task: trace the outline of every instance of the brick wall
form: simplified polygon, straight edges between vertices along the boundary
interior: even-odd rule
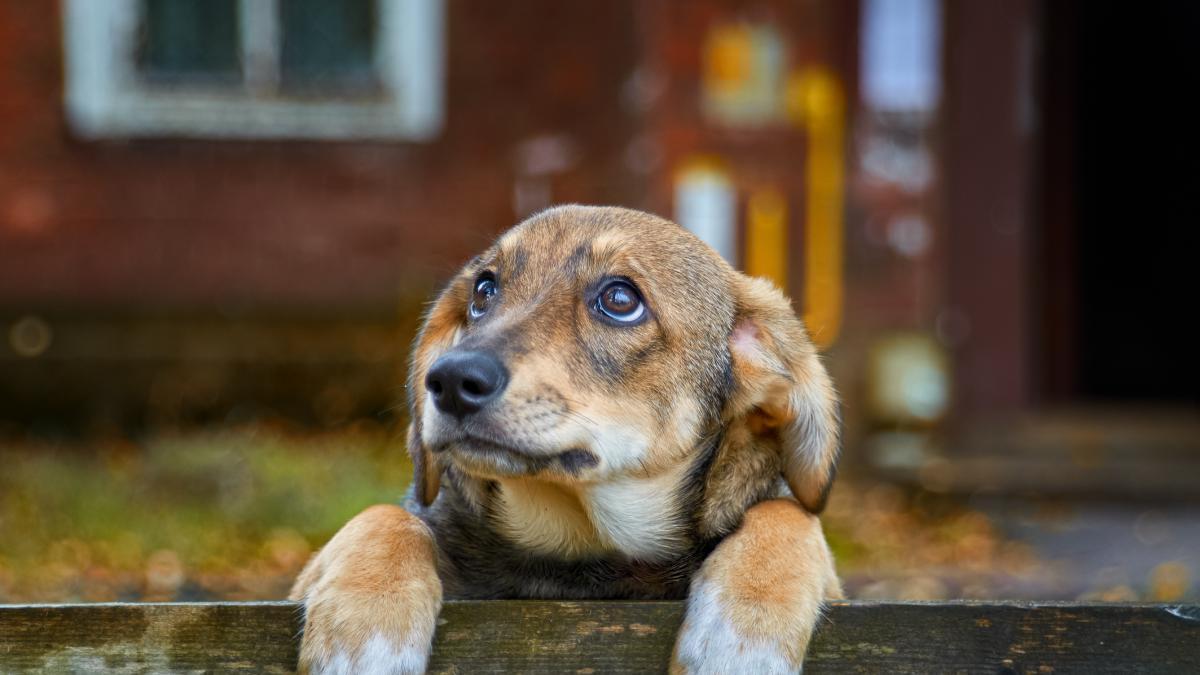
[[[383,307],[406,285],[426,288],[516,219],[513,204],[516,152],[520,143],[546,134],[571,145],[573,164],[553,179],[553,201],[630,202],[631,186],[621,159],[635,120],[621,105],[621,91],[638,58],[631,2],[571,3],[543,0],[515,3],[447,3],[448,55],[445,131],[431,143],[204,142],[171,140],[86,143],[71,138],[61,106],[62,58],[58,3],[5,0],[0,3],[0,193],[0,306],[224,306]]]

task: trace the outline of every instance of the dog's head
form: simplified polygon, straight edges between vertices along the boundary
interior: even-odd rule
[[[569,206],[545,211],[512,228],[456,275],[430,310],[413,352],[409,384],[410,410],[409,448],[417,470],[417,497],[429,505],[439,490],[442,465],[451,464],[466,474],[485,479],[529,477],[564,483],[591,483],[627,477],[651,477],[692,460],[717,437],[774,455],[795,496],[813,512],[822,508],[838,450],[834,393],[813,347],[785,297],[767,282],[742,276],[692,234],[667,220],[625,209]]]

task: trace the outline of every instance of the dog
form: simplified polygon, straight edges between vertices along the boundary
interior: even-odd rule
[[[738,273],[700,239],[670,221],[629,209],[570,205],[544,211],[515,226],[455,275],[430,309],[416,340],[410,366],[408,448],[416,471],[404,506],[375,505],[351,520],[307,563],[290,594],[305,611],[299,666],[305,672],[417,673],[425,671],[443,598],[638,599],[686,598],[686,611],[669,667],[674,673],[797,672],[826,601],[843,595],[818,518],[833,480],[839,447],[837,402],[830,380],[789,300],[769,282]]]

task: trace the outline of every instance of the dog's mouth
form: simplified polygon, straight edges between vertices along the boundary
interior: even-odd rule
[[[439,444],[433,451],[447,454],[453,461],[468,473],[486,476],[503,476],[530,475],[549,472],[577,477],[583,470],[599,465],[599,458],[588,450],[581,448],[570,448],[556,452],[533,452],[520,447],[480,436],[464,434],[456,439]]]
[[[466,453],[487,456],[501,456],[528,459],[536,459],[539,455],[512,445],[475,435],[465,435],[460,438],[445,445],[443,449],[451,451],[457,450]]]

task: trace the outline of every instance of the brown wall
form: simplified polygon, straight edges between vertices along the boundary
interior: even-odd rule
[[[448,2],[447,102],[444,132],[432,143],[203,142],[170,140],[92,143],[71,139],[61,104],[62,62],[57,2],[0,1],[0,292],[0,305],[243,307],[249,305],[386,308],[407,282],[424,291],[516,218],[513,210],[514,154],[517,144],[539,134],[564,134],[575,149],[575,165],[554,179],[553,200],[626,203],[631,189],[621,162],[635,119],[620,106],[622,88],[638,59],[631,2],[577,3],[537,0],[516,3]]]
[[[709,27],[721,21],[773,21],[787,37],[793,66],[823,62],[844,74],[847,93],[854,94],[856,3],[824,0],[562,2],[557,0],[522,0],[516,3],[447,0],[447,64],[444,130],[432,143],[367,143],[144,140],[89,142],[72,138],[62,108],[62,54],[58,3],[0,0],[0,251],[0,423],[20,428],[36,417],[51,427],[75,415],[97,420],[225,419],[240,407],[331,421],[390,410],[401,394],[397,387],[416,310],[439,281],[518,218],[513,194],[521,177],[520,151],[529,140],[550,138],[569,158],[566,168],[549,177],[551,202],[613,203],[671,214],[671,180],[677,164],[695,153],[721,153],[735,170],[740,198],[763,184],[779,185],[788,194],[794,249],[802,239],[805,138],[794,125],[750,130],[715,129],[697,114],[702,47]],[[7,332],[27,313],[45,321],[54,336],[47,350],[32,358],[7,350]],[[791,292],[800,298],[800,252],[796,249]]]
[[[957,402],[961,414],[1006,412],[1026,406],[1032,399],[1032,326],[1031,293],[1034,199],[1031,173],[1036,145],[1037,112],[1035,94],[1037,78],[1036,5],[1030,0],[1022,0],[1003,4],[963,7],[951,2],[946,11],[946,93],[944,138],[945,208],[947,244],[946,273],[947,301],[963,313],[969,334],[957,352]]]

